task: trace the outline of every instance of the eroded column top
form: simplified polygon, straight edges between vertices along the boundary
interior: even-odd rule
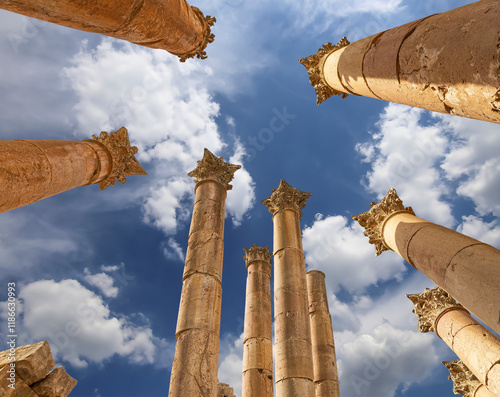
[[[402,200],[398,196],[396,190],[393,188],[390,189],[384,198],[378,203],[373,202],[370,204],[371,209],[363,213],[351,217],[365,228],[364,235],[369,238],[369,243],[375,245],[375,251],[377,256],[383,252],[391,249],[385,242],[383,236],[383,223],[392,215],[399,212],[406,212],[415,215],[413,209],[410,207],[404,207]]]
[[[286,181],[282,179],[277,189],[272,189],[272,194],[267,198],[261,201],[261,203],[268,207],[269,211],[274,215],[280,211],[286,209],[291,209],[296,211],[301,217],[302,215],[301,211],[306,205],[307,199],[312,196],[312,193],[303,192],[289,185]]]
[[[206,148],[204,150],[204,155],[202,160],[197,162],[197,167],[187,175],[194,178],[197,185],[204,181],[210,180],[222,184],[226,190],[231,190],[233,186],[229,184],[232,180],[236,171],[241,168],[241,165],[236,165],[224,162],[223,157],[217,157]]]
[[[349,95],[343,92],[338,91],[329,86],[326,81],[323,70],[323,66],[326,59],[333,52],[350,44],[346,37],[344,37],[335,45],[329,42],[323,45],[317,52],[317,53],[301,59],[299,61],[306,69],[309,74],[309,79],[311,84],[315,89],[317,100],[316,105],[320,104],[333,95],[342,96],[343,99]]]
[[[407,294],[406,296],[411,300],[415,307],[413,311],[418,319],[418,327],[420,332],[425,333],[431,331],[436,332],[436,321],[440,316],[442,314],[449,309],[457,309],[467,311],[463,306],[456,302],[456,300],[443,289],[438,286],[431,289],[427,288],[424,292],[417,294]]]
[[[246,263],[247,270],[252,262],[258,261],[262,261],[267,263],[271,266],[271,260],[272,254],[269,250],[268,246],[260,247],[255,244],[253,244],[251,248],[242,248],[245,253],[243,257]],[[271,269],[269,265],[269,274]]]
[[[454,394],[460,395],[464,395],[464,397],[472,397],[477,388],[482,385],[480,381],[477,378],[461,360],[457,359],[458,360],[446,361],[442,362],[449,371],[450,373],[448,379],[453,381],[453,390]]]
[[[126,177],[132,175],[147,175],[146,171],[144,170],[135,157],[135,155],[138,151],[137,146],[131,146],[128,135],[128,130],[124,127],[122,127],[115,132],[108,133],[104,131],[98,136],[92,135],[93,140],[85,140],[92,142],[97,141],[107,148],[111,156],[112,162],[112,169],[110,173],[106,178],[99,182],[99,186],[100,190],[104,190],[110,185],[115,185],[116,181],[118,181],[124,184],[126,181]]]

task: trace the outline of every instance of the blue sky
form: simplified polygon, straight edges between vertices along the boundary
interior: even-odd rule
[[[215,42],[208,46],[208,59],[180,62],[170,54],[0,11],[0,139],[87,139],[97,132],[127,127],[132,143],[139,147],[138,159],[150,175],[130,177],[127,182],[100,192],[97,185],[79,188],[0,215],[0,279],[5,288],[0,300],[6,300],[7,281],[19,284],[21,344],[49,340],[57,362],[79,381],[71,396],[167,396],[175,342],[174,337],[195,182],[186,175],[202,157],[204,146],[231,163],[242,164],[227,198],[219,378],[240,393],[243,325],[246,274],[242,249],[255,244],[272,246],[272,220],[267,208],[260,204],[283,179],[298,189],[311,193],[301,222],[307,267],[326,272],[343,396],[452,396],[452,384],[441,361],[455,359],[454,353],[433,334],[420,334],[407,295],[435,285],[391,251],[375,258],[374,250],[350,216],[368,210],[370,202],[382,198],[392,185],[406,204],[413,207],[417,215],[500,247],[499,201],[500,187],[500,129],[498,125],[443,115],[363,97],[331,98],[318,107],[305,69],[298,61],[329,41],[336,43],[344,35],[353,41],[425,16],[463,5],[468,1],[350,0],[283,1],[276,3],[238,0],[218,0],[193,4],[217,18]]]

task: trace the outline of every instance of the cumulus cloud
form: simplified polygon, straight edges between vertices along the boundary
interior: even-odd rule
[[[234,390],[236,396],[241,396],[242,377],[243,353],[243,333],[238,337],[228,333],[221,341],[221,348],[219,362],[218,378],[220,382],[229,384]]]
[[[494,220],[490,222],[486,222],[480,218],[471,214],[470,216],[462,216],[462,223],[458,226],[457,231],[466,235],[474,238],[480,241],[494,246],[500,249],[500,225],[498,225],[498,221]]]
[[[98,295],[84,287],[77,280],[67,279],[59,282],[52,280],[40,280],[24,286],[20,291],[19,297],[22,303],[22,327],[29,340],[48,340],[56,358],[68,362],[77,367],[85,367],[90,363],[101,363],[115,354],[127,358],[131,363],[140,364],[159,364],[160,358],[158,354],[173,350],[170,342],[154,337],[152,330],[147,325],[135,325],[125,318],[113,315],[108,307]]]
[[[192,202],[194,184],[191,178],[187,177],[187,173],[195,168],[196,162],[202,158],[205,147],[217,154],[227,146],[219,130],[216,119],[220,114],[220,107],[208,92],[207,84],[213,71],[205,64],[197,62],[180,63],[177,58],[163,51],[155,51],[106,38],[95,48],[88,48],[85,44],[72,60],[72,66],[65,68],[64,73],[70,86],[79,98],[74,108],[78,134],[87,136],[89,131],[112,130],[122,125],[127,126],[132,143],[140,148],[137,156],[149,173],[140,191],[133,192],[137,202],[142,202],[145,221],[154,225],[168,235],[175,234],[180,224],[189,218]],[[242,169],[236,174],[233,191],[228,197],[227,209],[236,225],[241,223],[245,214],[253,204],[253,181],[247,170]],[[245,151],[237,143],[232,160],[240,163]],[[116,202],[125,200],[116,192],[113,197]]]
[[[114,279],[105,273],[91,274],[88,268],[84,268],[84,280],[90,284],[98,288],[104,296],[113,298],[118,295],[118,288],[114,286]]]
[[[376,193],[379,200],[385,195],[390,187],[394,187],[405,204],[405,197],[412,200],[405,205],[411,205],[419,216],[428,220],[450,227],[455,223],[450,206],[446,198],[450,190],[444,179],[439,167],[448,149],[449,142],[445,134],[450,131],[450,125],[437,116],[432,117],[432,123],[425,123],[423,118],[425,111],[420,109],[391,103],[384,110],[377,125],[377,130],[371,134],[374,140],[356,145],[357,151],[363,156],[362,161],[369,163],[371,167],[366,176],[366,186],[368,190]]]
[[[387,323],[383,323],[375,328],[370,334],[359,335],[354,341],[341,345],[339,351],[342,358],[339,362],[339,370],[341,378],[341,395],[371,396],[376,395],[392,397],[400,384],[407,386],[415,382],[420,382],[430,375],[433,368],[437,363],[437,357],[433,343],[433,336],[412,331],[398,329]]]
[[[228,192],[226,202],[226,212],[230,215],[234,226],[240,226],[246,213],[255,205],[255,183],[249,172],[243,167],[234,173],[234,178],[231,183],[233,187],[231,191]],[[244,147],[238,139],[235,144],[234,154],[230,157],[229,162],[232,164],[237,164],[242,165],[244,158],[247,154]]]
[[[329,216],[325,217],[321,214],[317,214],[316,219],[312,225],[303,229],[303,246],[307,265],[309,269],[322,270],[326,275],[333,292],[337,291],[342,287],[351,292],[360,291],[371,285],[375,285],[379,282],[401,277],[405,268],[402,259],[391,251],[379,257],[375,257],[374,249],[363,234],[363,229],[353,221],[349,221],[343,216]]]

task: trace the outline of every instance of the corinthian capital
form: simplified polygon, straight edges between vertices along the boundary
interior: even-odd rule
[[[131,146],[126,127],[122,127],[115,132],[108,133],[103,131],[99,136],[93,135],[92,138],[105,146],[108,150],[112,159],[112,170],[108,177],[100,182],[99,185],[100,190],[104,190],[110,185],[115,185],[116,181],[118,181],[124,184],[126,181],[126,177],[132,175],[147,175],[146,171],[144,170],[135,157],[135,155],[138,151],[137,146]]]
[[[200,22],[203,27],[203,32],[198,47],[190,53],[178,55],[181,62],[185,62],[187,59],[196,57],[202,59],[206,59],[207,57],[205,50],[208,44],[214,42],[215,36],[211,31],[211,27],[216,23],[216,18],[209,16],[205,16],[200,9],[194,6],[190,6],[198,18]]]
[[[340,96],[345,99],[348,95],[348,94],[334,90],[326,82],[324,75],[323,68],[324,62],[331,53],[350,44],[346,37],[343,37],[338,44],[334,45],[330,42],[323,45],[317,52],[317,53],[301,59],[299,61],[306,69],[309,75],[309,79],[311,84],[315,89],[317,97],[317,106],[333,95]]]
[[[454,394],[460,395],[464,395],[464,397],[473,397],[475,392],[478,387],[482,385],[480,381],[476,377],[463,362],[459,359],[455,360],[442,362],[450,372],[448,379],[453,381],[453,390]]]
[[[245,254],[243,257],[246,262],[247,267],[251,262],[259,260],[260,261],[264,261],[270,264],[272,255],[269,251],[268,246],[260,247],[255,244],[249,249],[243,248]]]
[[[418,319],[418,327],[420,332],[425,333],[431,331],[436,332],[436,319],[444,310],[452,308],[464,310],[463,306],[456,302],[455,299],[439,286],[437,286],[431,289],[427,288],[426,290],[419,294],[411,294],[405,295],[411,300],[415,307],[413,311],[416,315]]]
[[[233,179],[235,171],[241,168],[241,165],[234,165],[223,161],[223,157],[218,157],[205,148],[203,159],[197,163],[197,167],[187,175],[195,178],[195,182],[198,183],[207,180],[212,180],[223,184],[227,190],[231,190],[233,186],[228,183]]]
[[[414,213],[411,207],[404,207],[401,199],[399,198],[395,189],[391,188],[384,198],[378,203],[373,202],[370,204],[371,209],[363,213],[351,217],[366,229],[364,233],[369,239],[369,242],[375,246],[376,255],[379,256],[382,252],[391,249],[384,243],[382,232],[382,224],[391,214],[403,211],[408,212],[414,215]]]
[[[301,217],[302,213],[300,211],[305,207],[307,199],[311,197],[312,193],[307,193],[299,190],[291,186],[285,181],[282,179],[277,189],[272,189],[272,194],[267,198],[261,201],[261,203],[268,207],[269,211],[274,215],[279,211],[285,209],[292,209],[298,212]]]

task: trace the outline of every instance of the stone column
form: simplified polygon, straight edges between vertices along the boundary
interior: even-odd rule
[[[405,207],[395,191],[392,187],[388,193],[378,204],[372,203],[370,210],[352,217],[365,228],[365,235],[369,237],[369,243],[374,244],[377,256],[385,250],[393,250],[453,296],[475,315],[500,334],[500,251],[493,247],[449,229],[416,217],[411,207]]]
[[[315,54],[300,60],[309,73],[311,83],[316,89],[318,105],[332,95],[348,96],[348,94],[366,96],[392,102],[405,104],[443,113],[500,123],[500,74],[498,70],[498,60],[500,56],[499,38],[500,2],[496,0],[482,0],[447,12],[430,16],[374,35],[350,44],[345,37],[336,46],[328,42]]]
[[[313,361],[315,392],[315,397],[340,397],[339,385],[332,322],[329,310],[325,281],[325,274],[317,270],[313,270],[306,273],[308,296],[309,311],[311,328]]]
[[[274,231],[274,279],[275,321],[275,363],[276,397],[314,397],[314,391],[312,353],[310,324],[308,310],[306,278],[300,226],[301,209],[305,207],[306,201],[311,195],[289,185],[282,179],[279,185],[268,198],[262,201],[273,215]]]
[[[205,49],[208,43],[213,42],[214,36],[211,32],[211,26],[215,23],[215,19],[209,16],[205,17],[197,7],[192,7],[184,0],[117,0],[92,2],[81,0],[60,0],[56,1],[34,0],[5,0],[0,3],[0,8],[34,18],[81,30],[100,34],[128,41],[132,43],[152,48],[165,50],[179,57],[181,61],[197,56],[202,59],[206,58]]]
[[[205,148],[203,158],[188,176],[196,178],[195,200],[188,242],[181,297],[176,333],[177,342],[171,376],[169,393],[169,397],[217,397],[217,374],[218,368],[222,270],[223,258],[223,242],[226,192],[233,187],[228,183],[233,179],[233,173],[242,166],[225,163],[222,157],[218,158]]]
[[[454,394],[461,395],[465,397],[495,397],[477,378],[459,358],[458,360],[448,361],[444,361],[442,362],[450,372],[448,379],[453,381],[453,390]]]
[[[245,313],[243,359],[242,397],[273,397],[273,365],[272,342],[272,321],[271,284],[271,254],[266,246],[262,248],[254,244],[250,249],[244,248],[246,266],[248,273],[247,279]]]
[[[406,295],[415,305],[414,312],[418,318],[418,325],[420,332],[434,331],[456,354],[485,387],[495,396],[500,396],[500,340],[470,316],[468,311],[443,289],[438,286],[418,294]]]
[[[0,141],[0,212],[5,212],[63,192],[81,186],[97,183],[102,191],[117,181],[125,183],[127,175],[147,175],[136,159],[137,147],[130,145],[127,130],[123,127],[115,132],[109,133],[102,131],[99,137],[93,135],[93,140],[75,141],[41,140],[22,140]]]

